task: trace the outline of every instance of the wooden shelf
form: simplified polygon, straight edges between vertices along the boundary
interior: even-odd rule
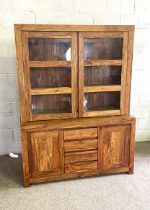
[[[71,61],[29,61],[29,67],[71,67]]]
[[[88,111],[83,114],[85,118],[86,117],[91,117],[94,116],[92,117],[101,116],[109,116],[116,115],[120,115],[120,110],[118,109],[110,109],[106,110],[102,109],[101,109],[94,111],[95,110]]]
[[[108,92],[112,91],[110,92],[115,91],[121,91],[121,85],[106,85],[102,86],[88,86],[84,87],[84,91],[85,93],[98,92],[105,92],[110,91]]]
[[[84,62],[84,66],[98,66],[107,65],[105,66],[114,65],[122,65],[122,60],[87,60],[85,61]]]
[[[53,94],[67,94],[65,93],[70,94],[71,92],[71,88],[69,87],[60,87],[58,88],[45,88],[35,89],[31,89],[31,95],[38,95]]]

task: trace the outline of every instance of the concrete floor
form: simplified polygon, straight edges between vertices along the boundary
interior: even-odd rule
[[[150,210],[150,142],[144,142],[142,143],[136,143],[135,167],[135,171],[133,175],[124,174],[103,176],[70,180],[45,183],[33,185],[29,188],[22,188],[22,170],[21,159],[13,159],[7,156],[0,156],[0,210],[62,210]]]

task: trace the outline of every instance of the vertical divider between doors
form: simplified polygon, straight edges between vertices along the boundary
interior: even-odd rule
[[[84,48],[83,37],[83,33],[81,32],[79,32],[79,117],[83,117],[84,113],[83,107],[83,103],[84,91],[83,92],[84,86]]]
[[[72,94],[72,113],[74,118],[76,118],[78,115],[77,108],[78,102],[77,98],[78,100],[78,85],[77,81],[78,73],[78,68],[77,61],[78,63],[77,48],[77,32],[71,32],[72,41],[71,50],[71,78]]]

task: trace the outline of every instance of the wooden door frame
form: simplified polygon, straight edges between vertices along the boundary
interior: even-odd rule
[[[79,32],[79,82],[80,80],[79,87],[79,117],[87,117],[102,116],[123,115],[128,114],[128,110],[127,109],[129,101],[129,98],[126,97],[127,93],[126,88],[127,90],[127,84],[128,60],[128,53],[127,55],[128,49],[128,36],[129,32],[127,31],[122,31],[124,32],[119,31],[109,32],[105,31],[107,32]],[[84,87],[84,66],[89,64],[87,63],[91,63],[91,64],[96,66],[111,65],[121,65],[122,69],[121,74],[121,80],[120,101],[120,109],[117,110],[99,111],[84,112],[83,107],[84,89],[89,89]],[[84,39],[87,38],[122,38],[123,40],[122,59],[120,60],[105,60],[93,61],[87,62],[89,61],[84,62]]]
[[[21,34],[21,39],[22,45],[20,45],[20,48],[22,52],[22,68],[18,67],[19,71],[20,78],[19,87],[21,93],[20,95],[24,94],[24,98],[20,100],[21,114],[21,120],[22,122],[33,121],[41,120],[56,119],[75,118],[78,116],[77,107],[77,32],[30,32],[22,31]],[[66,93],[65,92],[71,95],[71,113],[60,113],[44,114],[32,115],[31,106],[31,97],[33,90],[31,93],[30,74],[30,67],[47,67],[53,67],[53,66],[57,67],[57,61],[29,61],[28,36],[29,37],[33,37],[56,38],[70,38],[71,42],[71,61],[65,62],[67,61],[58,61],[58,67],[68,66],[68,64],[70,64],[71,72],[71,87],[69,92],[64,88],[65,89],[64,94]],[[22,80],[24,81],[24,87],[22,87],[21,79]],[[55,91],[58,93],[59,95],[59,91]],[[20,64],[21,66],[21,62],[20,60]],[[55,93],[51,93],[49,94],[53,94]],[[21,58],[18,59],[21,60]],[[21,90],[24,89],[26,90]]]

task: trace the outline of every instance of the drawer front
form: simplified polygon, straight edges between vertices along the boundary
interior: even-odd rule
[[[93,161],[91,162],[77,163],[70,164],[66,164],[65,167],[65,173],[81,172],[84,172],[93,170],[97,170],[97,161]]]
[[[97,150],[91,150],[93,151],[74,152],[65,153],[65,164],[73,163],[78,162],[97,160],[97,155],[98,157]]]
[[[96,138],[97,136],[97,128],[89,128],[85,129],[80,129],[68,130],[64,131],[64,140],[71,140],[87,138]]]
[[[76,151],[81,151],[90,150],[94,150],[98,148],[98,144],[97,139],[93,139],[89,140],[83,140],[69,141],[65,141],[64,144],[64,148],[65,152]]]

